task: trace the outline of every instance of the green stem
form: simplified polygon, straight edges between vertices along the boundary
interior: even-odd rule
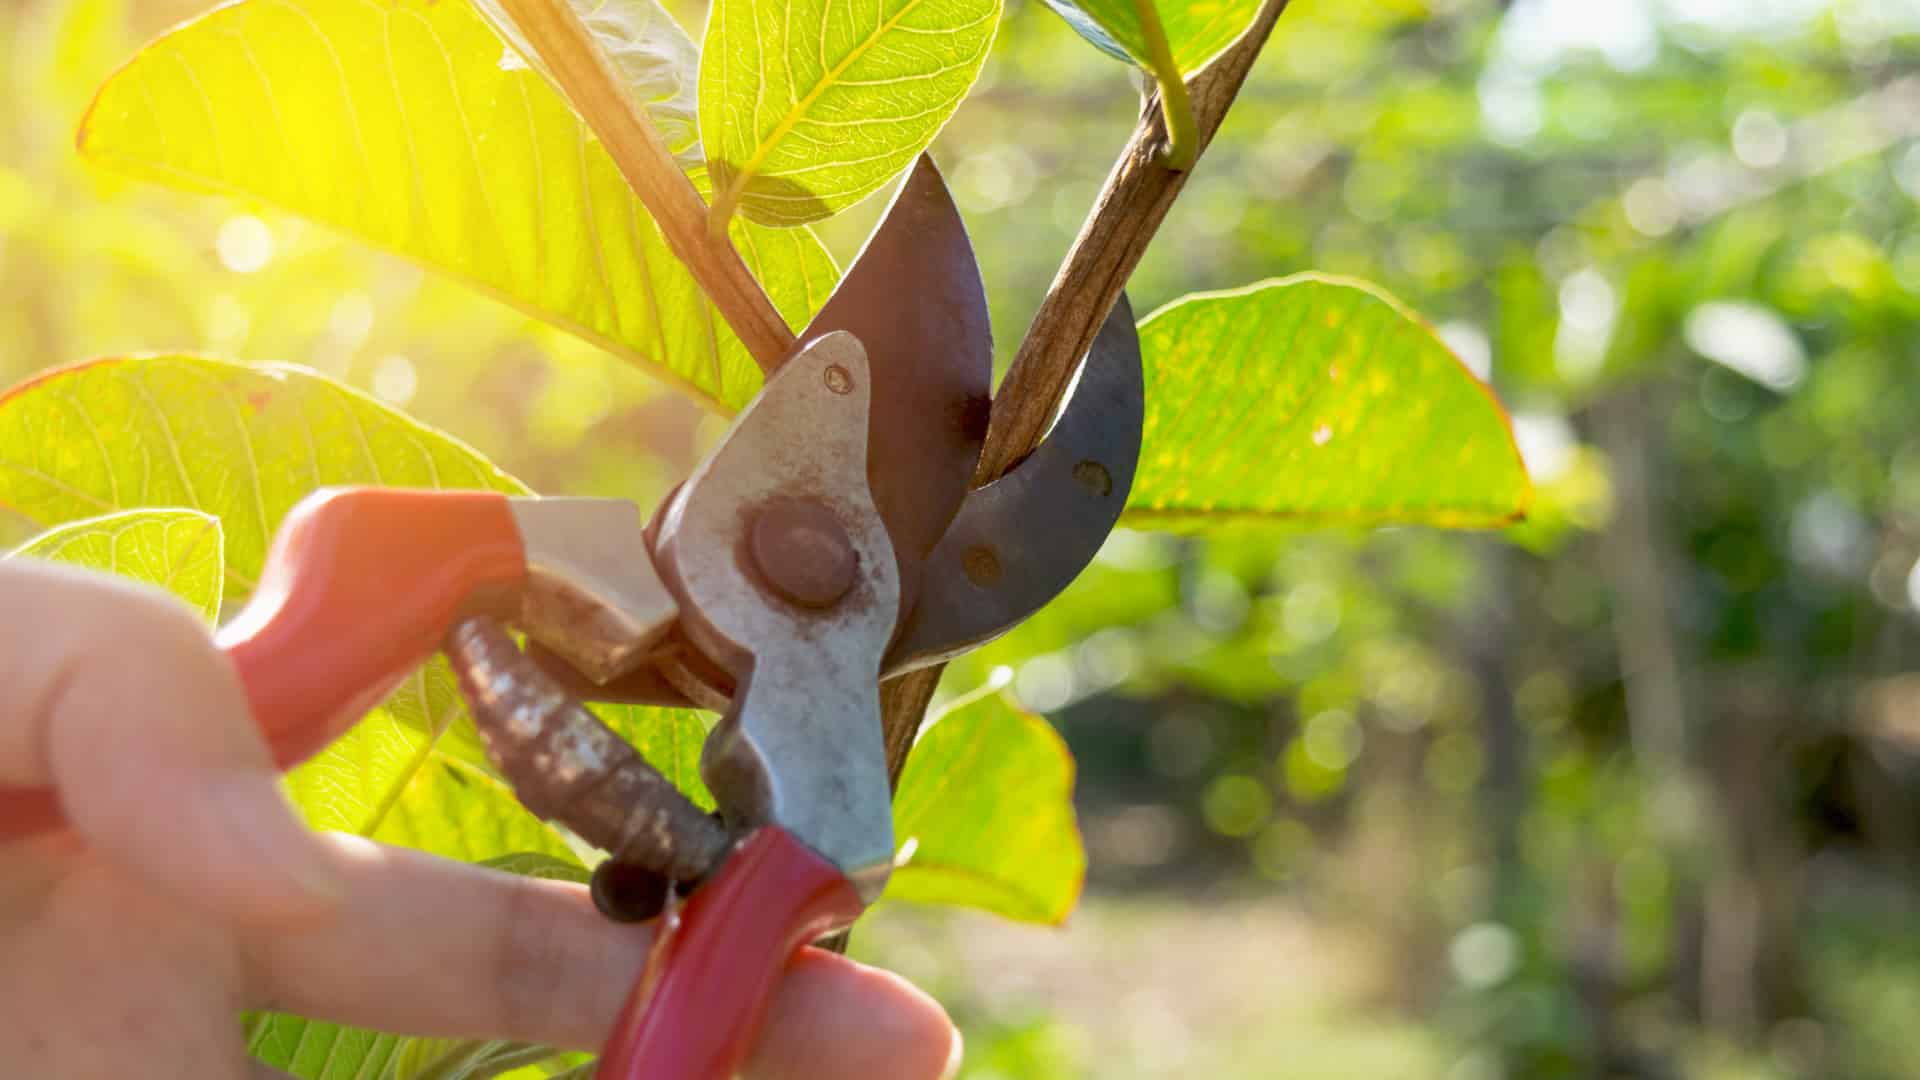
[[[1148,45],[1152,67],[1160,89],[1162,109],[1170,139],[1164,162],[1169,169],[1182,172],[1190,170],[1197,160],[1199,149],[1199,133],[1188,90],[1176,64],[1153,0],[1134,0],[1137,14]]]

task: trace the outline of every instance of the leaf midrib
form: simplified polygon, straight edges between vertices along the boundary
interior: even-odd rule
[[[727,187],[724,197],[716,201],[717,206],[738,206],[747,186],[764,163],[774,147],[786,137],[820,98],[837,84],[839,78],[872,47],[924,1],[908,0],[895,15],[888,18],[821,77],[805,96],[795,102],[764,138],[760,139],[755,150],[746,163],[737,169]]]

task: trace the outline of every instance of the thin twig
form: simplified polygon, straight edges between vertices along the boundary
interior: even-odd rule
[[[613,68],[567,0],[502,0],[503,5],[577,112],[585,119],[660,229],[675,255],[686,265],[720,313],[764,371],[772,371],[793,348],[794,335],[726,237],[709,235],[706,205],[646,115],[625,90]]]
[[[975,482],[981,486],[1005,474],[1040,443],[1085,353],[1192,170],[1176,171],[1167,167],[1168,132],[1158,101],[1150,97],[1143,107],[1141,119],[1048,291],[998,392]],[[1210,144],[1289,0],[1265,0],[1246,34],[1187,84],[1198,129],[1199,154]],[[906,675],[882,686],[883,721],[890,774],[896,783],[943,669],[937,666]]]

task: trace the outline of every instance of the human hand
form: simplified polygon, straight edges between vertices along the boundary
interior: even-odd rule
[[[604,1040],[649,948],[648,930],[611,924],[595,911],[583,886],[517,877],[351,837],[310,833],[289,807],[232,667],[191,613],[160,593],[131,583],[39,563],[0,561],[0,786],[53,787],[71,830],[0,846],[0,1059],[14,1075],[57,1078],[190,1077],[207,1080],[280,1075],[246,1058],[237,1012],[267,1008],[413,1035],[517,1040],[591,1051]],[[903,979],[810,949],[789,967],[748,1068],[754,1080],[829,1080],[850,1076],[935,1080],[957,1059],[960,1040],[938,1005]]]

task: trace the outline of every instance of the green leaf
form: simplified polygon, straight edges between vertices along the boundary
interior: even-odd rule
[[[716,803],[699,772],[700,757],[709,726],[703,714],[695,710],[631,705],[591,704],[590,708],[616,733],[638,749],[644,758],[702,809],[712,810]]]
[[[1086,11],[1068,0],[1044,0],[1046,6],[1062,18],[1077,33],[1101,51],[1116,59],[1145,67],[1145,63],[1134,56]]]
[[[177,355],[108,359],[56,370],[0,395],[0,501],[43,526],[130,509],[184,506],[217,517],[224,529],[228,600],[243,600],[260,574],[272,534],[285,513],[305,495],[322,486],[367,483],[414,487],[475,488],[524,493],[526,489],[470,448],[349,387],[303,369],[279,366],[254,367],[217,360]]]
[[[250,1018],[248,1051],[257,1061],[308,1080],[358,1080],[367,1076],[387,1080],[395,1076],[398,1055],[410,1040],[403,1036],[305,1019],[285,1014],[265,1014]]]
[[[406,1077],[410,1080],[490,1080],[515,1070],[560,1057],[563,1052],[547,1046],[491,1040],[417,1039],[409,1039],[396,1058],[396,1077]]]
[[[590,880],[591,874],[576,862],[536,852],[521,852],[483,860],[481,865],[504,872],[537,879],[566,881],[583,884]]]
[[[1015,709],[997,694],[944,715],[922,733],[903,773],[895,801],[894,827],[901,858],[885,894],[894,899],[975,907],[1018,920],[1054,924],[1065,920],[1080,895],[1086,862],[1072,807],[1074,767],[1070,750],[1044,719]]]
[[[544,1046],[488,1040],[458,1040],[409,1037],[276,1014],[254,1018],[248,1049],[259,1062],[309,1080],[488,1080],[522,1067],[560,1057],[563,1051]]]
[[[1132,525],[1203,523],[1236,518],[1493,527],[1522,518],[1532,493],[1507,417],[1492,393],[1453,356],[1430,329],[1388,294],[1365,282],[1305,274],[1227,292],[1189,295],[1150,315],[1140,325],[1147,400],[1143,450],[1125,520]]]
[[[541,1064],[534,1069],[511,1075],[513,1080],[590,1080],[597,1065],[592,1055],[581,1052],[574,1052]]]
[[[695,94],[698,53],[693,41],[665,9],[653,0],[570,0],[572,6],[625,83],[633,99],[642,106],[671,151],[689,165],[698,165]],[[527,65],[553,78],[498,0],[472,0],[481,15],[512,49],[500,62],[508,70]]]
[[[288,774],[286,785],[292,801],[312,828],[347,832],[468,862],[480,862],[508,855],[537,854],[579,866],[580,862],[559,833],[526,810],[502,781],[442,751],[433,738],[399,722],[384,710],[376,710],[341,738]]]
[[[292,802],[312,829],[370,836],[376,832],[407,784],[425,765],[432,754],[423,735],[400,727],[386,710],[377,709],[315,756],[291,770],[283,783]]]
[[[224,568],[223,535],[218,518],[193,510],[140,510],[115,513],[69,523],[45,532],[11,554],[46,559],[112,573],[161,587],[183,599],[211,622],[217,619],[221,602]]]
[[[505,783],[467,763],[445,755],[435,754],[404,789],[372,837],[383,842],[430,851],[467,862],[481,862],[517,852],[537,854],[578,866],[581,862],[556,830],[522,807]]]
[[[843,5],[820,0],[714,0],[706,31],[699,84],[700,126],[709,165],[719,192],[712,211],[716,220],[727,221],[735,211],[767,225],[797,225],[826,218],[875,192],[927,147],[975,81],[995,35],[1001,0],[861,0]]]
[[[239,195],[305,216],[449,274],[651,369],[722,410],[743,404],[760,386],[759,368],[705,298],[601,147],[544,77],[520,64],[501,65],[504,44],[467,0],[387,0],[381,3],[336,3],[325,0],[239,0],[193,20],[153,42],[102,87],[79,132],[84,155],[132,174],[192,189]],[[828,294],[837,272],[811,233],[774,236],[742,222],[732,237],[778,309],[797,329]]]
[[[218,518],[224,538],[225,600],[232,611],[251,593],[280,520],[295,503],[320,486],[367,483],[414,487],[477,488],[522,493],[526,489],[471,449],[340,383],[295,367],[254,367],[182,355],[103,360],[51,372],[0,396],[0,503],[45,526],[131,509],[186,506]],[[422,731],[446,731],[446,748],[476,764],[485,760],[448,667],[438,658],[402,685],[386,702],[390,714]]]
[[[1178,77],[1188,77],[1202,69],[1228,47],[1248,28],[1259,8],[1259,0],[1160,0],[1154,5]],[[1155,63],[1149,28],[1142,21],[1136,0],[1045,0],[1047,6],[1063,17],[1073,29],[1103,51],[1134,63],[1164,79],[1168,76]]]

